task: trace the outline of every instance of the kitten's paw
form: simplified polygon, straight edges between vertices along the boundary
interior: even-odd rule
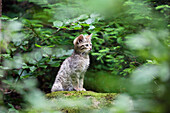
[[[80,89],[78,88],[73,88],[74,91],[80,91]]]
[[[86,91],[86,89],[84,88],[74,88],[74,91]]]
[[[80,88],[80,91],[86,91],[86,89],[84,88]]]

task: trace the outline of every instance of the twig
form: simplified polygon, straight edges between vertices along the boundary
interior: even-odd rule
[[[40,38],[40,37],[35,30],[32,24],[31,25],[31,29],[35,35],[39,38]]]
[[[2,88],[1,91],[3,91],[4,94],[9,94],[13,92],[15,90],[15,86],[14,88],[13,86],[14,89],[10,90],[11,91],[5,92]],[[19,77],[19,79],[16,79],[18,80],[14,83],[16,84],[20,78],[20,77],[22,74],[24,70],[25,69],[23,69],[20,74]]]
[[[53,37],[54,34],[58,33],[60,29],[59,27],[57,31],[53,33],[53,35],[45,39],[44,39],[39,43],[41,44],[46,40],[47,40],[52,37]]]

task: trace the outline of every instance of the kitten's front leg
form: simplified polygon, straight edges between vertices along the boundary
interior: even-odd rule
[[[72,77],[72,82],[74,90],[76,91],[80,91],[79,88],[79,78],[77,77],[73,78]]]
[[[87,91],[85,90],[87,89],[83,88],[84,80],[84,73],[80,78],[79,83],[79,87],[80,91]]]

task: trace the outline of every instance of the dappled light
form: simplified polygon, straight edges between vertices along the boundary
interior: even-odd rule
[[[167,0],[157,1],[159,0],[69,0],[3,0],[0,14],[0,103],[0,112],[4,113],[9,112],[20,113],[37,113],[41,112],[54,113],[87,113],[166,113],[170,112],[169,108],[170,104],[170,69],[170,50],[169,17],[170,7]],[[56,76],[62,65],[67,65],[61,70],[68,70],[64,74],[69,75],[71,67],[75,67],[79,69],[74,71],[75,76],[81,69],[74,63],[70,64],[71,60],[64,64],[67,58],[73,59],[74,55],[80,52],[80,58],[87,58],[85,55],[89,54],[89,60],[83,61],[89,61],[89,66],[83,65],[83,73],[85,73],[83,89],[77,88],[67,85],[73,89],[64,89],[60,91],[50,92]],[[67,81],[62,74],[59,80],[62,84],[73,82],[72,79]],[[89,41],[88,37],[92,38],[89,44],[79,46],[81,50],[77,52],[78,45],[84,41]],[[88,52],[84,51],[86,45],[91,47]],[[78,79],[82,77],[80,75]]]

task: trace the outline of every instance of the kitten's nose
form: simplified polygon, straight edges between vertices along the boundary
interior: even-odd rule
[[[92,50],[92,48],[89,49]]]

